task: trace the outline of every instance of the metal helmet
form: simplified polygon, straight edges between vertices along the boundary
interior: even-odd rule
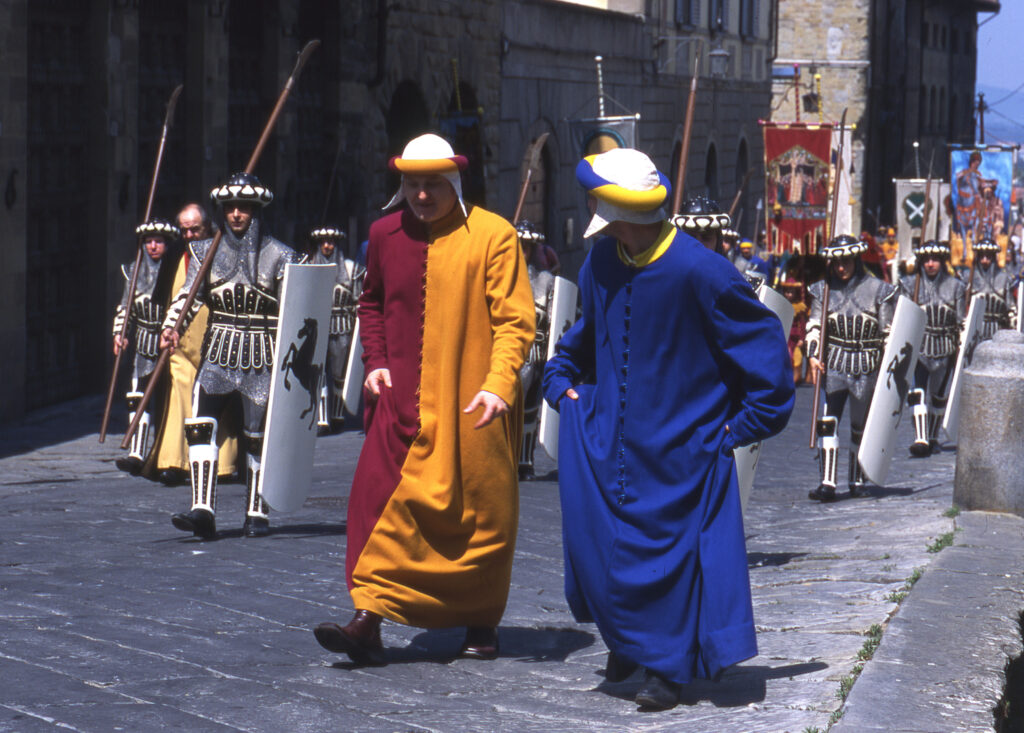
[[[225,183],[213,189],[210,195],[213,203],[222,206],[228,203],[237,202],[253,204],[263,207],[270,203],[275,196],[254,174],[243,172],[232,174]]]
[[[710,230],[725,230],[731,226],[731,220],[728,214],[724,213],[718,203],[705,196],[696,196],[685,201],[679,214],[672,218],[673,226],[688,232],[698,232]]]
[[[532,223],[524,219],[519,222],[516,226],[517,235],[521,241],[528,241],[536,244],[544,242],[546,238],[544,234],[537,229]]]
[[[929,240],[922,243],[918,241],[913,247],[913,253],[919,258],[930,255],[936,255],[942,258],[949,258],[951,253],[950,247],[948,243],[935,240]]]
[[[973,243],[972,248],[973,252],[978,253],[986,253],[997,254],[1000,250],[999,244],[989,237],[985,237]]]
[[[311,231],[309,237],[313,240],[322,240],[326,239],[337,240],[343,240],[347,239],[346,233],[338,228],[326,226],[317,228]]]
[[[137,236],[162,236],[168,244],[180,238],[180,231],[179,227],[169,220],[158,218],[152,218],[147,222],[136,227],[136,232]]]
[[[835,237],[823,247],[821,254],[828,260],[847,257],[858,257],[869,249],[866,242],[851,235],[843,234]]]

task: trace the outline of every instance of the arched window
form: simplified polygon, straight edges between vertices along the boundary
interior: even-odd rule
[[[422,93],[414,82],[406,80],[397,86],[392,96],[391,104],[386,114],[385,125],[388,140],[387,155],[388,159],[401,153],[405,145],[413,138],[430,130],[428,109]],[[393,191],[399,185],[400,175],[388,169],[388,190]]]
[[[733,229],[740,231],[754,232],[756,225],[752,227],[753,213],[748,207],[750,197],[748,192],[749,186],[745,186],[742,191],[736,211],[736,219],[733,223]],[[738,149],[734,177],[735,192],[739,192],[746,178],[750,165],[748,147],[745,139],[741,139]],[[721,202],[723,208],[731,206],[731,202]],[[742,225],[743,230],[739,229]]]
[[[484,152],[483,129],[478,102],[474,89],[467,83],[461,80],[449,99],[447,114],[440,121],[442,135],[450,141],[456,153],[467,157],[469,164],[462,176],[464,198],[467,202],[484,206],[486,193],[484,167]]]
[[[708,148],[706,156],[704,181],[707,194],[710,198],[717,201],[719,196],[719,185],[717,154],[715,146],[713,143]]]

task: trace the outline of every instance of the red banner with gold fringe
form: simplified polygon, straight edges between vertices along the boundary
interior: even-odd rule
[[[828,124],[778,123],[764,123],[766,186],[766,246],[772,254],[793,253],[816,254],[828,235],[828,221],[832,126]]]

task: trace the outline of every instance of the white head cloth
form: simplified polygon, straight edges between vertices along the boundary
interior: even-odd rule
[[[400,158],[403,161],[426,161],[451,159],[455,157],[454,150],[448,142],[439,136],[431,133],[427,133],[413,139],[406,145]],[[463,199],[460,173],[457,169],[453,171],[446,171],[424,172],[425,175],[440,175],[450,183],[454,190],[464,216],[469,216]],[[381,210],[387,210],[397,206],[406,199],[401,185],[392,198]]]

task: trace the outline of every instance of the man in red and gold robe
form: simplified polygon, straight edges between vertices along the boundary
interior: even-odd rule
[[[314,630],[319,643],[330,651],[347,654],[356,664],[383,664],[387,659],[380,641],[381,618],[423,628],[468,627],[461,655],[488,660],[498,655],[497,627],[507,600],[517,527],[518,503],[517,466],[522,411],[519,372],[535,333],[533,297],[514,228],[501,217],[462,201],[459,172],[467,163],[439,136],[427,134],[412,140],[390,166],[403,174],[401,188],[388,207],[405,201],[406,206],[374,223],[370,231],[366,276],[358,310],[366,375],[366,438],[355,475],[348,506],[346,575],[356,614],[347,626],[324,622]]]

